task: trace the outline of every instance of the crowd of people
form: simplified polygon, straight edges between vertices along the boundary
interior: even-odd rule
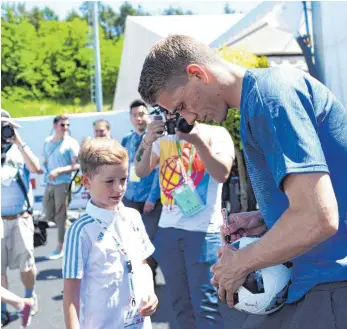
[[[53,120],[54,134],[46,138],[42,153],[44,167],[19,135],[18,126],[4,109],[1,113],[2,127],[12,127],[13,136],[2,137],[1,149],[2,169],[1,176],[2,188],[1,211],[3,230],[1,250],[2,324],[9,322],[8,303],[20,312],[24,328],[30,321],[30,316],[38,312],[38,300],[35,290],[36,271],[33,240],[31,173],[44,174],[46,187],[43,201],[45,220],[56,222],[58,235],[57,248],[46,258],[50,260],[63,259],[64,296],[63,300],[65,323],[67,329],[151,328],[150,316],[156,311],[159,302],[155,292],[157,266],[162,269],[168,290],[168,298],[180,329],[228,328],[233,329],[282,329],[345,328],[347,322],[342,302],[347,299],[347,195],[346,189],[347,137],[347,111],[327,88],[304,72],[287,68],[247,69],[225,62],[209,47],[189,37],[173,35],[154,45],[144,62],[139,84],[139,92],[143,100],[133,100],[128,109],[133,130],[119,142],[112,138],[110,123],[104,119],[93,122],[94,138],[88,137],[80,144],[69,135],[69,118],[62,114]],[[234,310],[234,294],[251,272],[291,260],[293,264],[293,274],[286,304],[272,315],[251,315]],[[209,121],[224,122],[229,108],[238,108],[240,112],[240,132],[246,164],[259,207],[259,211],[231,214],[227,225],[223,224],[222,209],[222,185],[229,177],[234,160],[234,145],[228,131],[220,126],[203,124]],[[90,196],[85,212],[71,224],[67,218],[73,176],[80,171],[82,182]],[[25,291],[23,299],[8,291],[6,268],[20,270]],[[246,236],[261,237],[258,241],[239,250],[232,249],[223,239],[226,234],[233,241]],[[168,129],[167,122],[179,115],[193,128],[188,132]],[[159,107],[166,118],[150,117],[149,106]],[[316,309],[321,311],[313,317],[306,316]]]

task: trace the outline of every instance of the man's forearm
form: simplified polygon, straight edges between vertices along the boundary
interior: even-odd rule
[[[23,156],[25,162],[28,168],[31,173],[36,173],[40,171],[40,163],[38,158],[36,157],[27,144],[23,143],[17,146]]]
[[[80,164],[76,163],[77,164],[74,164],[62,167],[57,168],[59,175],[67,173],[72,173],[70,172],[76,171],[80,169]]]
[[[200,140],[199,142],[194,144],[199,156],[204,164],[207,171],[217,182],[224,183],[228,178],[230,173],[231,167],[227,162],[222,159],[217,155],[213,153],[210,147],[204,140]]]
[[[148,175],[151,171],[151,159],[152,147],[152,143],[148,142],[147,142],[144,137],[137,151],[135,158],[135,167],[136,175],[139,177],[144,177]]]
[[[322,228],[320,221],[315,218],[316,214],[307,212],[302,212],[294,211],[289,208],[282,215],[272,228],[258,241],[242,249],[237,252],[238,258],[240,262],[240,268],[247,274],[259,269],[283,263],[292,259],[306,252],[330,236],[325,228]]]

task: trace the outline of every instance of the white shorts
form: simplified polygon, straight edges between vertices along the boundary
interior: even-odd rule
[[[26,272],[32,269],[35,263],[34,254],[34,245],[33,241],[34,227],[32,217],[27,214],[17,219],[3,220],[3,231],[4,235],[1,241],[1,273],[4,274],[8,266],[11,269],[20,269],[21,272]]]

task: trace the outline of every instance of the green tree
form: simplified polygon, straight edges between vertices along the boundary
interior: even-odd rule
[[[183,9],[179,8],[175,8],[171,6],[168,8],[163,10],[163,15],[193,15],[193,12],[189,10],[185,11]]]
[[[227,14],[232,14],[236,12],[233,8],[232,10],[230,3],[226,3],[224,7],[224,13]]]
[[[140,13],[128,2],[124,2],[120,7],[120,11],[118,17],[116,21],[116,23],[118,34],[119,35],[123,33],[124,33],[125,28],[125,24],[127,16],[137,16],[142,13]]]
[[[68,22],[75,20],[73,19],[82,19],[82,18],[77,11],[73,9],[73,10],[70,11],[67,15],[65,19],[65,21],[69,21]]]

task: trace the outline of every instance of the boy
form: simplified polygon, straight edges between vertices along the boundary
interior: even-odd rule
[[[89,191],[91,198],[87,206],[86,211],[67,231],[64,246],[63,274],[64,278],[64,311],[66,328],[71,329],[129,329],[151,329],[151,324],[149,316],[153,314],[158,304],[154,289],[151,270],[145,261],[153,252],[154,248],[147,235],[140,214],[135,210],[124,206],[121,201],[125,192],[128,173],[128,155],[125,149],[115,140],[103,138],[92,139],[88,138],[82,145],[79,155],[82,173],[82,182]]]

